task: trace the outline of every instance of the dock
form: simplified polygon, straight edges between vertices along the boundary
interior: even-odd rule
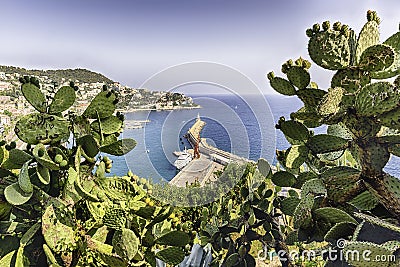
[[[216,171],[223,170],[225,166],[232,162],[245,163],[250,161],[250,160],[219,149],[213,146],[208,144],[205,138],[200,138],[199,145],[200,159],[194,159],[183,168],[170,182],[170,184],[182,187],[197,182],[202,186],[209,182],[217,180],[214,174]],[[194,125],[190,128],[185,136],[193,148],[194,148],[200,134],[206,123],[198,116]]]

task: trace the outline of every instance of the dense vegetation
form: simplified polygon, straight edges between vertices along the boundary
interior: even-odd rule
[[[123,177],[106,177],[105,173],[111,172],[112,162],[103,154],[124,155],[136,145],[134,139],[118,140],[124,117],[114,113],[118,97],[106,88],[94,99],[83,114],[68,112],[75,99],[74,88],[66,86],[58,89],[48,102],[36,85],[26,80],[21,87],[22,94],[37,111],[20,119],[14,129],[18,136],[27,145],[25,150],[17,149],[15,143],[0,143],[0,235],[5,240],[0,243],[0,266],[52,265],[57,266],[156,266],[156,257],[171,265],[177,265],[182,261],[192,245],[211,246],[213,257],[212,266],[255,266],[259,249],[275,250],[283,266],[314,266],[318,263],[328,266],[387,267],[399,265],[400,237],[400,180],[382,171],[392,154],[399,156],[400,134],[400,81],[400,33],[396,33],[383,43],[379,43],[378,27],[380,20],[375,12],[368,11],[367,22],[358,36],[346,25],[336,22],[331,29],[329,22],[314,25],[306,32],[310,39],[308,48],[311,59],[319,66],[334,71],[330,89],[322,90],[312,81],[308,71],[311,63],[301,58],[295,61],[289,60],[283,64],[282,71],[288,78],[276,77],[272,72],[267,75],[271,86],[281,94],[300,97],[305,106],[290,115],[290,119],[280,118],[275,127],[283,132],[291,145],[290,149],[276,152],[281,166],[273,173],[265,160],[260,159],[257,164],[229,165],[218,181],[201,188],[194,186],[183,190],[165,185],[152,185],[146,180],[129,173]],[[300,253],[307,248],[313,248],[315,257],[309,260],[302,257],[294,258],[288,253],[294,248]],[[181,204],[183,199],[189,199],[185,207],[173,207],[158,200],[164,197],[168,203]],[[316,135],[312,128],[327,125],[327,133]],[[346,257],[358,252],[361,256],[368,250],[368,257]],[[65,144],[70,135],[74,136],[72,144]],[[328,255],[326,251],[336,251]],[[197,203],[209,203],[202,206]]]
[[[35,77],[43,76],[47,76],[51,80],[55,81],[60,82],[63,77],[66,80],[74,81],[78,80],[81,82],[91,83],[95,83],[99,82],[102,83],[109,84],[113,83],[113,81],[101,74],[85,69],[74,69],[52,70],[30,70],[23,68],[16,67],[10,66],[0,66],[0,72],[3,72],[7,74],[19,73],[22,76],[37,76]]]

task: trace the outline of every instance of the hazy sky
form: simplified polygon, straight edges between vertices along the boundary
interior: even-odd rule
[[[272,1],[202,0],[169,1],[165,0],[96,0],[8,1],[1,0],[0,5],[1,35],[0,42],[0,64],[39,69],[84,68],[99,72],[126,85],[137,87],[152,75],[170,66],[186,62],[199,61],[210,61],[228,65],[242,72],[253,80],[264,93],[272,93],[264,75],[271,70],[279,72],[281,64],[288,59],[301,56],[308,58],[305,30],[313,24],[328,19],[333,22],[339,20],[348,24],[358,33],[366,19],[366,11],[370,9],[377,10],[381,20],[382,41],[398,30],[400,19],[400,0],[339,0],[331,1],[315,0],[311,1],[287,0]],[[328,84],[321,73],[313,77],[323,85]]]

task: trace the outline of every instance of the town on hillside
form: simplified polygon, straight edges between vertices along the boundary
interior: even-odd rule
[[[31,71],[20,68],[0,66],[0,137],[6,135],[10,132],[13,123],[20,117],[34,111],[33,107],[25,100],[20,89],[21,85],[19,79],[28,75],[34,75],[39,81],[42,92],[47,95],[59,87],[69,85],[71,81],[80,89],[77,92],[77,99],[73,110],[79,114],[83,112],[95,96],[100,93],[104,85],[117,92],[121,98],[118,104],[118,110],[122,112],[126,111],[145,110],[165,110],[189,108],[195,108],[200,107],[194,103],[192,98],[179,93],[159,91],[153,91],[143,88],[137,89],[122,85],[118,82],[113,81],[100,74],[83,69],[71,70],[47,71]]]

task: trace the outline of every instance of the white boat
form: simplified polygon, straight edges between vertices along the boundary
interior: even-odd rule
[[[186,166],[192,159],[192,157],[190,153],[189,154],[186,150],[182,152],[181,153],[176,161],[175,159],[174,165],[176,168],[180,170]]]

